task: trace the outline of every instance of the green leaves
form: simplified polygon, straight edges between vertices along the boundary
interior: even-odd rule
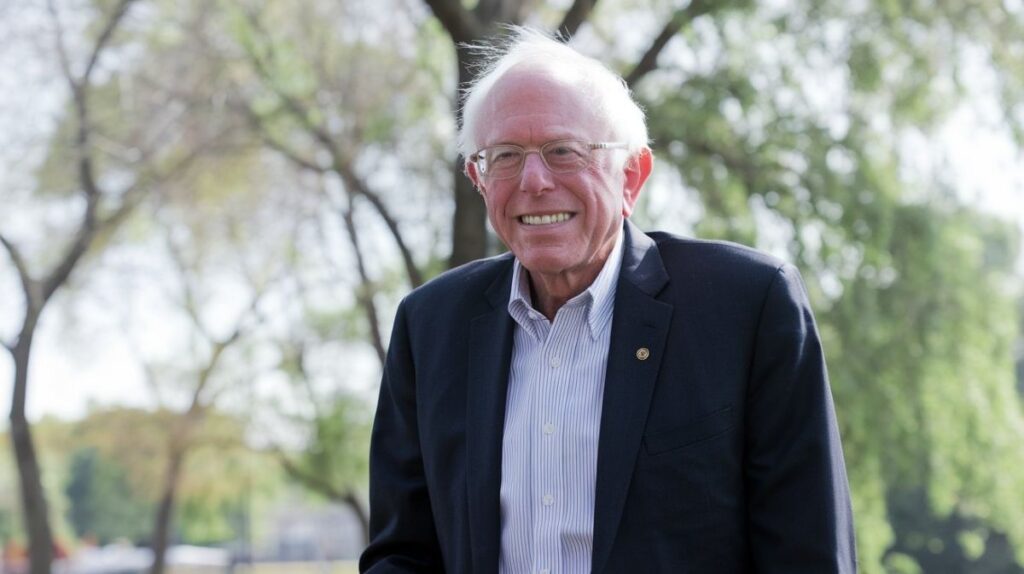
[[[68,480],[65,491],[69,501],[69,520],[79,538],[95,540],[101,546],[120,539],[126,539],[141,543],[147,540],[153,519],[151,506],[134,492],[130,484],[125,470],[115,463],[105,458],[94,448],[80,448],[72,453]]]

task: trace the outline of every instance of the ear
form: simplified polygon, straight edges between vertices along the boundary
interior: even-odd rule
[[[623,206],[622,213],[624,218],[628,218],[632,214],[635,204],[638,199],[643,186],[652,171],[653,165],[653,156],[649,148],[644,147],[635,155],[628,159],[623,169],[624,173],[623,194]]]
[[[484,186],[481,178],[477,170],[477,166],[474,162],[467,160],[464,165],[464,173],[473,183],[479,193],[484,194]]]

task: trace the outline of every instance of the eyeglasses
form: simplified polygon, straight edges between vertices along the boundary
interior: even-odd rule
[[[470,156],[469,160],[475,164],[480,175],[495,180],[514,178],[522,172],[526,156],[531,153],[538,153],[548,170],[554,173],[563,174],[576,173],[590,165],[594,149],[628,149],[628,144],[620,142],[589,143],[577,140],[567,139],[547,142],[537,150],[528,151],[521,146],[510,144],[501,144],[483,148]]]

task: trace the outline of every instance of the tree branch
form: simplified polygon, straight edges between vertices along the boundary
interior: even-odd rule
[[[241,339],[246,332],[246,324],[250,317],[256,316],[255,311],[264,292],[257,291],[246,310],[241,313],[231,333],[222,339],[213,340],[211,354],[207,362],[198,374],[197,384],[192,397],[192,404],[184,416],[191,417],[201,416],[213,400],[202,402],[202,394],[206,389],[213,374],[216,370],[223,355],[226,351]]]
[[[349,164],[339,163],[334,166],[347,187],[364,197],[372,204],[379,214],[395,240],[401,255],[411,286],[415,288],[423,284],[423,277],[413,258],[411,253],[402,236],[397,222],[390,214],[380,197],[369,189],[367,185],[357,176]]]
[[[307,355],[305,340],[297,340],[293,337],[290,342],[294,348],[294,356],[295,368],[297,371],[297,378],[306,394],[313,412],[314,419],[320,419],[324,416],[322,405],[323,402],[317,393],[305,363]]]
[[[589,17],[598,1],[599,0],[575,0],[573,4],[565,14],[562,21],[557,29],[567,40],[572,37]]]
[[[472,41],[483,34],[483,26],[477,17],[470,11],[464,8],[460,0],[424,0],[428,6],[456,44]]]
[[[101,53],[108,43],[116,29],[126,14],[130,5],[136,0],[121,0],[115,8],[113,12],[107,21],[98,38],[84,70],[81,80],[81,85],[87,85]]]
[[[301,121],[312,136],[327,150],[331,157],[333,170],[341,177],[347,188],[354,192],[353,195],[360,195],[366,198],[380,215],[399,249],[411,286],[415,288],[423,284],[423,278],[404,239],[398,223],[380,197],[368,187],[354,171],[348,158],[341,154],[330,135],[310,121],[308,113],[300,103],[286,95],[279,92],[279,96],[285,99],[286,107],[295,117]],[[287,155],[293,162],[299,160]],[[323,171],[320,167],[315,169]]]
[[[78,230],[72,243],[58,264],[42,283],[41,303],[45,303],[62,284],[67,280],[75,266],[88,249],[99,228],[96,214],[99,198],[102,193],[95,179],[92,159],[89,148],[90,129],[86,95],[89,79],[96,62],[133,0],[121,0],[114,12],[107,21],[91,52],[90,58],[83,76],[78,81],[73,76],[62,41],[58,37],[58,47],[63,69],[71,88],[78,121],[78,132],[75,145],[78,156],[80,183],[86,198],[86,208]],[[48,5],[59,34],[61,31],[60,23],[54,4],[51,0]]]
[[[713,0],[693,0],[684,8],[677,10],[672,16],[633,69],[626,77],[626,84],[632,88],[647,74],[657,68],[657,59],[661,52],[678,31],[685,25],[691,22],[700,16],[708,13],[714,8],[720,8],[713,5]]]
[[[367,513],[353,491],[349,489],[341,490],[324,477],[314,472],[303,468],[289,457],[280,447],[275,445],[271,448],[288,476],[305,487],[314,491],[326,497],[331,501],[348,505],[357,516],[361,524],[364,545],[369,542],[368,521]]]
[[[64,31],[53,0],[48,0],[47,6],[54,24],[56,34],[55,43],[61,68],[71,92],[78,122],[75,144],[75,150],[78,156],[80,183],[87,197],[98,195],[99,191],[94,179],[90,154],[88,149],[89,139],[89,128],[86,90],[88,83],[87,78],[76,78],[70,63],[70,59],[63,41]],[[98,41],[94,48],[92,58],[98,58],[100,45]]]
[[[169,410],[166,398],[159,384],[159,379],[156,368],[153,363],[145,359],[144,353],[138,344],[138,340],[143,337],[129,336],[125,338],[130,352],[134,357],[142,369],[143,379],[152,392],[159,410]],[[131,327],[130,312],[129,315],[122,317],[124,332],[130,333]]]
[[[99,196],[94,194],[87,194],[87,203],[80,225],[70,246],[58,264],[42,282],[41,302],[47,301],[61,285],[66,282],[74,268],[90,246],[98,230],[96,215]]]
[[[47,0],[47,9],[53,22],[55,35],[55,47],[57,52],[59,65],[64,76],[69,85],[69,87],[74,93],[78,88],[78,84],[71,69],[70,59],[63,41],[65,34],[55,5],[53,0]]]
[[[69,57],[63,42],[63,29],[53,0],[48,0],[47,5],[57,33],[56,46],[62,70],[65,75],[71,90],[78,120],[78,131],[75,145],[79,156],[79,172],[83,191],[87,196],[98,195],[100,191],[93,174],[93,166],[89,146],[90,131],[87,102],[87,91],[92,73],[102,53],[107,46],[115,31],[125,16],[130,5],[134,0],[121,0],[105,23],[92,49],[82,76],[77,79],[71,69]]]
[[[264,82],[283,103],[285,108],[305,129],[312,137],[322,145],[334,156],[339,154],[332,136],[321,127],[315,124],[311,119],[308,111],[300,101],[279,87],[274,80],[273,75],[262,58],[256,51],[255,46],[245,45],[246,52],[260,77]],[[255,15],[245,12],[250,25],[262,35],[269,37],[268,32],[263,28],[262,24]],[[272,43],[268,48],[271,52],[270,59],[274,58]]]
[[[333,500],[340,501],[344,499],[344,493],[335,486],[327,479],[313,472],[308,471],[302,468],[293,460],[279,446],[275,445],[271,447],[288,475],[299,482]]]
[[[34,289],[35,281],[31,276],[26,263],[18,248],[0,233],[0,242],[8,253],[17,272],[27,298],[31,296]]]
[[[339,174],[350,191],[367,198],[384,221],[400,252],[412,287],[417,287],[423,283],[422,275],[417,267],[396,221],[387,207],[377,194],[370,190],[354,172],[349,158],[343,154],[330,134],[312,121],[309,112],[300,101],[277,86],[265,64],[252,46],[247,46],[246,51],[257,72],[267,85],[282,102],[286,111],[298,121],[312,138],[325,148],[331,158],[333,170]],[[252,26],[263,33],[262,24],[251,14],[246,14]],[[310,162],[300,162],[308,163],[309,167],[321,171]],[[286,156],[294,160],[300,159]]]
[[[32,300],[35,283],[29,272],[26,264],[17,247],[0,233],[0,243],[5,249],[9,255],[20,279],[26,299],[26,304],[30,309],[33,304]],[[13,356],[15,352],[15,344],[0,340],[0,344]]]
[[[138,207],[146,196],[145,190],[159,189],[161,185],[172,179],[174,175],[179,175],[188,170],[192,164],[216,148],[207,142],[201,142],[190,146],[186,153],[162,170],[143,170],[132,184],[118,194],[120,198],[120,205],[110,213],[103,216],[97,216],[97,232],[114,230],[120,226]],[[146,152],[138,162],[147,164],[152,154]]]
[[[191,280],[192,274],[188,264],[186,264],[182,247],[174,239],[171,233],[166,234],[166,242],[171,261],[177,271],[181,284],[182,307],[189,319],[202,336],[209,341],[213,340],[202,321],[199,312],[195,287]]]
[[[316,164],[312,161],[302,157],[296,152],[269,134],[264,134],[264,142],[287,159],[298,167],[318,174],[323,174],[330,170]]]
[[[367,270],[354,217],[354,207],[350,198],[348,206],[342,208],[342,215],[356,259],[357,269],[360,279],[360,287],[355,296],[366,313],[371,333],[371,342],[382,366],[386,363],[386,352],[380,328],[380,321],[376,305],[373,299],[373,286]]]
[[[248,105],[241,103],[234,107],[241,111],[248,121],[251,127],[261,135],[262,141],[300,168],[304,169],[320,174],[324,173],[328,170],[320,166],[313,161],[301,156],[294,150],[289,147],[272,134],[264,118],[251,109]]]

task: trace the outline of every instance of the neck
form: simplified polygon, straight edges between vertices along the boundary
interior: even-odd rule
[[[603,263],[595,269],[576,273],[566,272],[551,276],[539,273],[528,272],[529,286],[534,307],[552,322],[557,312],[564,304],[584,291],[593,283],[603,267]]]
[[[549,320],[553,321],[559,309],[570,300],[586,290],[594,283],[608,262],[617,244],[622,238],[620,233],[596,258],[579,266],[555,272],[532,271],[523,267],[522,271],[526,272],[533,306]]]

